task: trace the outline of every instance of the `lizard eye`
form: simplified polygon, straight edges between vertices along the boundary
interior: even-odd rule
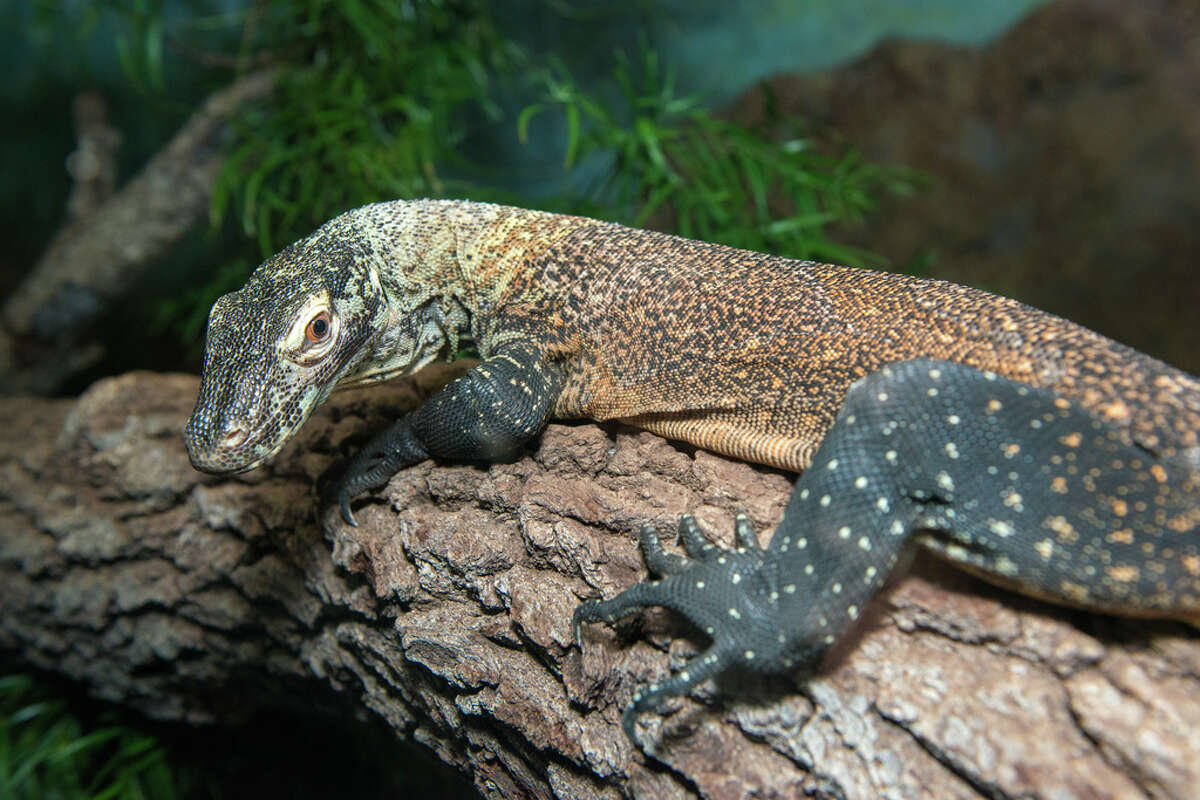
[[[303,366],[312,366],[324,360],[334,351],[340,336],[341,318],[335,315],[334,309],[327,296],[314,294],[296,313],[290,329],[280,344],[286,349],[288,357]]]
[[[328,336],[331,328],[330,321],[330,315],[328,311],[322,311],[310,320],[305,329],[305,338],[307,344],[318,344],[324,341]]]

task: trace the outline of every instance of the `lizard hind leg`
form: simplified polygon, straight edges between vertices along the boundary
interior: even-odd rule
[[[632,586],[611,599],[586,601],[577,608],[572,619],[578,641],[583,622],[612,622],[633,611],[651,606],[668,607],[682,614],[713,639],[711,645],[675,675],[637,691],[622,716],[622,726],[632,741],[636,714],[659,707],[667,699],[685,694],[697,685],[739,662],[753,667],[756,657],[774,658],[773,650],[777,645],[775,612],[778,593],[774,586],[773,569],[764,569],[764,554],[745,515],[739,513],[734,531],[738,547],[732,551],[714,546],[703,537],[693,517],[685,515],[680,519],[679,534],[689,558],[664,552],[657,530],[648,523],[640,531],[640,546],[650,571],[665,577]]]

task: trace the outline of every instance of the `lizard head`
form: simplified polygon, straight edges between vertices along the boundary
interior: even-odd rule
[[[456,333],[446,331],[447,317],[435,297],[390,286],[386,288],[380,276],[381,261],[351,211],[262,263],[242,289],[220,297],[210,311],[201,386],[195,408],[184,432],[192,466],[204,472],[224,474],[248,471],[271,459],[336,387],[381,379],[415,370],[457,345]]]

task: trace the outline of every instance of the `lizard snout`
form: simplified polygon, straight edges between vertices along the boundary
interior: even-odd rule
[[[214,422],[205,414],[194,413],[185,433],[187,447],[193,466],[200,471],[215,474],[226,474],[244,471],[251,468],[261,461],[261,454],[255,452],[252,433],[254,428],[246,419],[233,419]]]

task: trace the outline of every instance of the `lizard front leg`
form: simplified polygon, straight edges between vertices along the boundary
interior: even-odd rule
[[[488,462],[513,458],[522,445],[542,430],[562,386],[563,372],[554,365],[545,363],[540,349],[526,343],[509,345],[444,387],[417,409],[374,437],[349,463],[325,494],[328,500],[337,503],[346,522],[356,525],[350,506],[352,497],[386,483],[397,471],[428,458],[475,462]]]

